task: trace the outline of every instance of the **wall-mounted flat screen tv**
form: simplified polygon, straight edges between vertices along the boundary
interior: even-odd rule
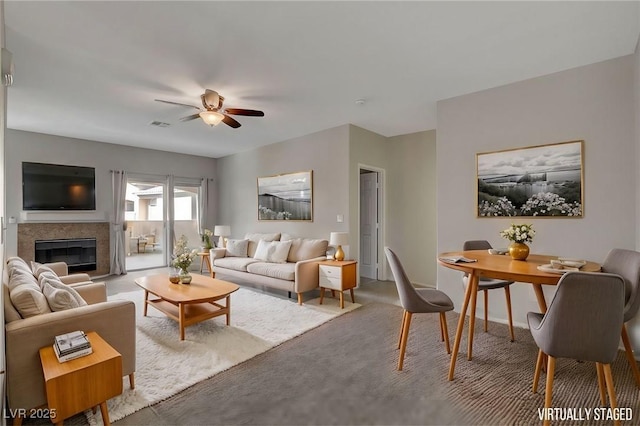
[[[95,195],[95,168],[89,167],[23,162],[22,166],[23,190],[23,210],[95,210],[96,206]]]

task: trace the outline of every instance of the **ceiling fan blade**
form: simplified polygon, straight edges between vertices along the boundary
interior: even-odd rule
[[[224,117],[222,121],[223,122],[233,128],[238,128],[242,125],[240,123],[233,118],[225,114],[224,113]]]
[[[159,99],[155,99],[155,101],[163,103],[181,106],[193,108],[200,110],[200,108],[192,105],[180,103],[169,101]]]
[[[225,108],[225,113],[234,115],[251,116],[263,117],[264,115],[264,111],[245,109],[231,108],[227,108],[226,110]]]
[[[197,114],[195,114],[181,118],[180,117],[179,121],[184,122],[190,121],[196,119],[200,117],[198,112]]]

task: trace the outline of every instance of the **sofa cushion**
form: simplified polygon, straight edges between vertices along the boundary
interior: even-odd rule
[[[12,303],[10,299],[9,287],[6,285],[2,285],[4,294],[3,296],[4,298],[3,302],[4,304],[4,319],[5,323],[9,323],[21,319],[20,313],[16,310]]]
[[[247,257],[248,240],[244,239],[245,240],[229,239],[226,245],[226,252],[225,257]]]
[[[52,312],[45,296],[41,291],[37,284],[23,284],[17,286],[10,290],[10,298],[13,305],[20,314],[22,318],[27,318],[38,315]]]
[[[13,291],[14,288],[26,284],[30,285],[34,285],[39,288],[37,280],[32,273],[23,270],[17,269],[11,275],[8,281],[8,285],[9,291]]]
[[[214,266],[243,272],[247,272],[247,266],[253,263],[259,262],[258,260],[251,258],[243,257],[226,257],[222,258],[214,259]]]
[[[39,283],[41,289],[46,298],[49,305],[52,311],[60,311],[87,305],[87,303],[75,289],[61,282],[59,278],[52,272],[44,272],[40,274]]]
[[[287,261],[290,262],[296,262],[321,257],[325,257],[329,241],[321,239],[295,238],[290,240],[292,242]]]
[[[48,272],[52,274],[57,277],[57,274],[49,267],[40,263],[32,261],[31,263],[31,267],[34,277],[39,280],[41,274],[45,272]]]
[[[262,262],[248,264],[247,271],[253,274],[274,278],[290,281],[295,281],[295,263],[287,263],[281,264]]]
[[[255,253],[254,258],[262,261],[276,263],[286,263],[290,248],[291,248],[291,241],[272,241],[268,242],[264,240],[260,240]]]
[[[263,240],[268,242],[272,241],[276,241],[280,240],[281,234],[279,233],[248,233],[245,235],[245,239],[249,240],[248,249],[248,257],[255,257],[255,253],[257,249],[257,246],[260,240]]]
[[[22,271],[32,273],[30,266],[21,258],[17,257],[10,257],[7,261],[7,268],[9,279],[15,271]]]

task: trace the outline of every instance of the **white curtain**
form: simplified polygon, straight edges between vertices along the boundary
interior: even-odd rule
[[[198,219],[198,230],[200,235],[204,235],[204,229],[207,228],[208,202],[208,178],[203,178],[201,183],[199,200]]]
[[[126,195],[127,177],[125,171],[112,171],[112,189],[113,209],[111,226],[112,224],[112,243],[110,247],[110,273],[117,275],[126,274],[126,261],[125,236],[126,229],[125,224],[125,211]]]
[[[174,175],[168,175],[167,180],[167,196],[165,197],[167,206],[167,218],[170,218],[172,220],[167,220],[167,244],[168,248],[166,251],[166,256],[167,264],[171,265],[174,244],[176,239],[173,220],[174,216],[174,193],[175,179]]]

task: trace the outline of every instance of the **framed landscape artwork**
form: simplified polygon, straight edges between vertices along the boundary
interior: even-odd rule
[[[499,217],[512,216],[535,217],[554,217],[581,218],[583,214],[583,202],[584,162],[583,151],[584,141],[579,140],[567,142],[477,154],[477,217]]]
[[[313,171],[304,171],[265,177],[259,177],[257,181],[258,197],[258,220],[278,220],[301,221],[313,221]]]

